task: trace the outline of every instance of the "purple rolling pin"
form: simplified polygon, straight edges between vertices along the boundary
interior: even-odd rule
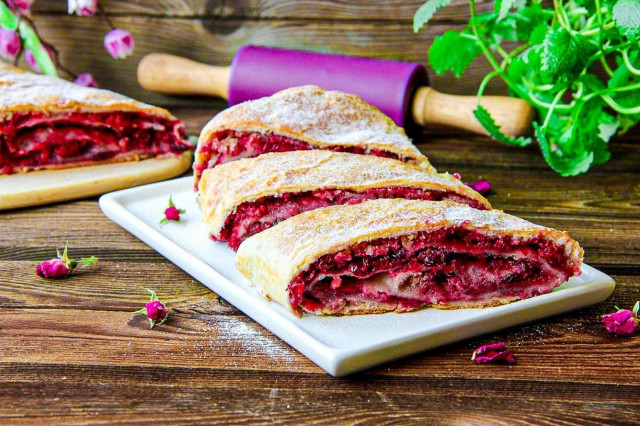
[[[428,83],[426,69],[421,64],[378,59],[260,47],[248,45],[239,50],[232,61],[228,99],[230,105],[270,95],[286,88],[308,84],[313,84],[329,90],[337,90],[358,95],[390,117],[400,126],[404,127],[409,118],[410,103],[416,89]]]
[[[356,94],[388,115],[400,126],[407,127],[444,125],[481,133],[486,133],[472,112],[477,108],[477,96],[460,96],[441,93],[427,86],[428,80],[425,68],[418,63],[300,51],[248,45],[238,51],[229,67],[208,65],[186,59],[164,54],[150,54],[143,58],[138,67],[138,79],[141,85],[147,89],[170,94],[218,96],[227,99],[230,105],[270,95],[287,88],[303,85],[313,84],[329,90],[336,90]],[[520,99],[498,96],[483,96],[482,103],[507,135],[520,136],[530,131],[534,110],[529,104]]]

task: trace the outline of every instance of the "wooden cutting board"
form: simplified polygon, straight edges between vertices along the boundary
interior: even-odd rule
[[[80,167],[65,169],[36,171],[0,176],[0,210],[4,210],[45,204],[99,195],[116,190],[164,180],[180,175],[190,168],[192,155],[190,151],[176,158],[149,159],[138,161]]]

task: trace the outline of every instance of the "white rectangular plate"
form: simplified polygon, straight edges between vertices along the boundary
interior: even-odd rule
[[[299,319],[277,303],[264,299],[238,271],[234,265],[235,253],[222,243],[210,241],[204,226],[200,209],[195,200],[192,178],[188,177],[109,193],[100,198],[100,205],[105,215],[130,232],[310,359],[331,375],[342,376],[421,351],[560,313],[585,307],[605,300],[613,291],[615,284],[611,277],[585,264],[582,275],[573,278],[551,293],[497,307],[480,309],[443,310],[429,308],[410,313],[331,317],[307,315]],[[170,194],[178,207],[186,209],[181,222],[159,225]]]

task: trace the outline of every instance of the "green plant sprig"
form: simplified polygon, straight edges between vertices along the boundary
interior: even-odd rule
[[[535,135],[545,160],[555,171],[564,176],[571,176],[586,172],[594,164],[600,164],[609,160],[608,142],[613,135],[624,133],[640,120],[640,0],[553,0],[553,8],[542,7],[541,0],[495,0],[493,11],[477,14],[474,0],[469,0],[470,18],[466,28],[459,31],[451,29],[435,39],[428,53],[429,64],[438,75],[450,71],[459,78],[478,56],[484,55],[493,69],[482,81],[478,89],[478,103],[492,79],[500,78],[507,86],[511,95],[524,99],[536,108],[539,116],[534,123]],[[475,116],[491,136],[504,143],[525,147],[533,141],[529,138],[515,138],[504,135],[487,110],[478,104]],[[416,32],[429,22],[438,9],[448,5],[452,0],[429,0],[415,12],[413,23]],[[508,52],[505,41],[514,47]]]

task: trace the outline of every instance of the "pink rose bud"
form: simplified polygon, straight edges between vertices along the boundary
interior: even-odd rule
[[[601,320],[608,332],[616,335],[623,336],[630,335],[634,333],[638,327],[637,309],[634,306],[634,311],[623,309],[611,314],[602,315]]]
[[[148,318],[154,321],[158,321],[164,319],[168,314],[165,306],[162,302],[155,300],[157,301],[152,301],[145,304],[146,314]]]
[[[6,29],[0,29],[0,57],[1,57],[10,61],[13,61],[19,52],[21,47],[21,43],[20,39],[18,35],[15,31]]]
[[[464,182],[464,184],[470,187],[482,195],[484,195],[488,194],[491,190],[491,184],[485,179],[480,179],[478,180],[472,184],[468,182]]]
[[[453,173],[453,177],[458,180],[461,180],[461,176],[460,174],[456,172],[457,173]]]
[[[506,349],[506,344],[501,342],[494,344],[484,345],[474,351],[471,360],[477,363],[487,363],[499,361],[503,361],[509,364],[516,364],[517,361],[512,352]]]
[[[24,53],[24,56],[27,63],[32,70],[37,73],[41,73],[41,69],[34,56],[32,52],[28,49],[26,49]],[[54,63],[55,61],[54,56],[52,51],[47,47],[45,45],[45,49],[49,54],[49,55]]]
[[[80,85],[80,86],[97,88],[99,86],[98,85],[95,79],[92,74],[88,73],[83,73],[79,75],[78,75],[76,79],[75,78],[74,83]]]
[[[55,279],[64,278],[69,275],[78,264],[77,260],[69,259],[68,254],[68,243],[67,243],[62,254],[57,249],[57,258],[47,260],[39,264],[36,268],[36,274],[42,278]],[[92,256],[89,258],[81,258],[82,266],[83,268],[98,262],[98,258]]]
[[[98,0],[68,0],[68,14],[76,13],[76,15],[81,16],[89,16],[94,15],[96,11],[98,6]]]
[[[160,221],[160,225],[169,221],[180,221],[180,215],[185,213],[187,210],[175,208],[176,207],[172,200],[171,195],[169,199],[168,206],[164,212],[164,218]]]
[[[132,54],[134,49],[134,39],[131,33],[122,29],[114,28],[105,35],[104,42],[104,46],[110,55],[115,58],[123,59]]]
[[[58,279],[63,278],[70,274],[72,270],[75,266],[74,264],[68,264],[68,262],[63,259],[59,258],[54,258],[43,262],[38,265],[36,269],[36,274],[42,278],[51,279]]]
[[[8,0],[8,4],[12,11],[25,15],[29,16],[31,7],[35,0]]]
[[[146,289],[151,295],[150,301],[145,304],[145,307],[133,313],[142,314],[146,315],[149,321],[151,330],[155,325],[159,325],[163,323],[167,320],[169,313],[164,303],[158,300],[156,293],[152,290]]]

